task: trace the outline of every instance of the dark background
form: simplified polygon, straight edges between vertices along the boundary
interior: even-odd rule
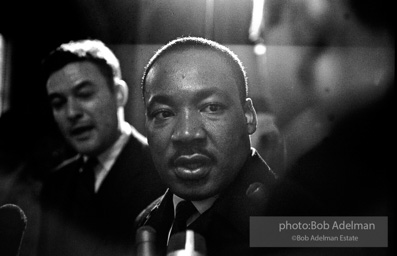
[[[11,157],[23,158],[43,152],[44,157],[53,149],[59,138],[47,103],[44,83],[40,78],[40,62],[50,50],[67,41],[86,38],[98,38],[110,46],[135,45],[162,45],[179,36],[202,36],[227,45],[251,46],[255,45],[249,38],[253,0],[81,0],[2,0],[0,7],[0,34],[4,37],[6,55],[4,61],[6,80],[4,84],[9,90],[9,97],[7,97],[7,112],[0,119],[0,142]],[[394,34],[393,0],[348,0],[357,16],[364,24],[374,28],[387,27]],[[277,45],[292,44],[292,46],[325,46],[321,40],[313,41],[307,40],[303,39],[296,41],[283,40],[267,42],[267,45]],[[273,5],[269,25],[276,23],[282,18],[278,10],[290,0],[269,1]],[[282,77],[284,71],[280,70],[278,76]],[[256,69],[248,69],[255,74]],[[295,15],[301,15],[298,9]],[[346,22],[350,17],[346,13]],[[35,150],[37,147],[44,150]]]

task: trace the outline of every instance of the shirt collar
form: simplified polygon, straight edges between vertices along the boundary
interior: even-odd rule
[[[97,156],[98,161],[98,165],[95,169],[95,179],[96,177],[95,186],[95,191],[98,191],[99,188],[112,167],[121,151],[125,145],[128,141],[129,137],[132,133],[132,127],[125,121],[121,123],[121,134],[115,143],[101,154]],[[86,161],[87,156],[84,156]]]
[[[128,123],[124,122],[121,125],[121,134],[117,141],[109,148],[99,155],[98,156],[98,160],[105,170],[106,169],[108,172],[113,165],[117,157],[126,143],[127,143],[128,139],[132,132],[131,126]]]
[[[213,205],[215,201],[218,197],[218,195],[202,200],[198,201],[191,201],[192,203],[200,214],[202,214],[206,211]],[[173,195],[173,200],[174,214],[176,211],[176,207],[178,203],[185,200],[185,199],[182,198],[174,194]]]

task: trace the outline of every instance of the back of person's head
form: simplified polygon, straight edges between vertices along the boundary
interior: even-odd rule
[[[180,52],[187,51],[193,49],[206,49],[214,52],[223,57],[228,66],[232,69],[234,77],[238,81],[240,97],[242,103],[244,103],[246,98],[248,97],[248,88],[247,77],[245,69],[242,63],[236,54],[229,49],[229,48],[211,40],[199,37],[187,37],[182,37],[171,41],[159,49],[153,56],[149,61],[145,68],[141,83],[142,90],[144,98],[146,78],[150,70],[153,66],[160,59],[164,56],[170,53]]]
[[[108,79],[109,85],[114,85],[116,80],[121,80],[122,78],[120,64],[118,60],[114,54],[102,41],[94,39],[83,39],[85,40],[72,41],[62,44],[50,53],[43,61],[42,69],[43,71],[43,78],[45,82],[51,75],[53,73],[59,70],[70,63],[77,62],[88,61],[95,64],[103,75]]]

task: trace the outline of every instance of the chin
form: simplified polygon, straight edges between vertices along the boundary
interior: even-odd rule
[[[80,154],[89,155],[97,155],[97,153],[98,149],[94,147],[87,147],[87,145],[83,145],[85,146],[77,146],[75,147],[76,151],[80,153]]]
[[[194,201],[198,201],[206,199],[211,197],[215,195],[217,193],[212,193],[204,192],[204,188],[200,187],[192,188],[193,187],[186,186],[186,188],[182,189],[177,189],[171,190],[173,193],[182,198],[187,200]]]

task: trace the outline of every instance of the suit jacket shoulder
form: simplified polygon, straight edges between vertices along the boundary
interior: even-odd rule
[[[163,194],[166,189],[155,170],[147,144],[135,131],[129,138],[94,197],[84,205],[84,210],[77,206],[73,196],[74,192],[74,187],[79,177],[79,162],[75,159],[63,164],[50,174],[43,187],[42,193],[43,213],[42,219],[43,227],[49,231],[44,231],[43,241],[54,249],[54,253],[58,255],[67,244],[77,247],[77,242],[73,245],[72,237],[61,231],[64,225],[56,219],[47,217],[60,216],[66,220],[78,218],[79,223],[93,223],[89,228],[89,236],[101,239],[101,241],[87,247],[92,253],[97,248],[107,246],[108,244],[126,247],[131,247],[134,243],[135,234],[134,221],[137,215],[151,202]],[[77,209],[79,216],[69,214],[70,209]],[[84,240],[78,243],[84,244]]]

